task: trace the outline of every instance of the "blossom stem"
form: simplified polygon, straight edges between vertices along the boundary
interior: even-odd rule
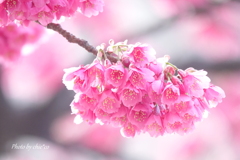
[[[166,64],[171,66],[177,70],[179,69],[174,65],[168,62],[166,62]]]

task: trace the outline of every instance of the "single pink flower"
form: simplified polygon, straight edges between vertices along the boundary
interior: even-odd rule
[[[89,85],[93,87],[98,87],[102,88],[101,87],[104,83],[104,75],[105,67],[101,64],[99,60],[94,60],[94,62],[86,68],[86,73],[88,78],[87,79]]]
[[[202,110],[198,108],[197,107],[199,106],[195,106],[193,102],[192,101],[182,102],[184,101],[180,102],[182,103],[174,104],[173,108],[174,106],[175,111],[177,111],[177,112],[182,118],[183,122],[188,123],[193,123],[197,121],[201,120],[203,114],[203,110]]]
[[[79,5],[81,11],[85,16],[90,17],[93,15],[95,16],[99,14],[99,12],[102,12],[103,11],[104,1],[102,0],[80,0]]]
[[[99,100],[98,108],[101,108],[103,111],[111,114],[112,113],[117,112],[120,106],[120,101],[116,94],[111,91],[112,90],[107,90],[106,92],[106,90],[101,94],[101,98]]]
[[[222,102],[222,98],[225,98],[226,97],[224,92],[220,87],[212,85],[212,86],[209,87],[211,88],[205,89],[205,91],[204,96],[207,100],[209,104],[209,107],[216,107],[218,103],[221,103]]]
[[[165,131],[162,121],[162,120],[160,116],[158,116],[151,114],[146,123],[144,131],[148,132],[150,135],[150,136],[154,137],[158,137],[159,135],[163,135]]]
[[[92,110],[84,110],[86,111],[79,112],[77,113],[75,119],[75,123],[79,124],[80,123],[83,121],[84,121],[91,125],[91,124],[95,124],[96,119],[96,115],[94,114]]]
[[[192,76],[188,76],[183,79],[185,88],[186,90],[186,95],[191,96],[199,97],[203,96],[204,92],[204,91],[200,84],[199,85],[199,81],[196,77]]]
[[[157,78],[162,74],[163,68],[163,64],[160,62],[156,60],[154,60],[154,61],[149,63],[148,68],[155,73],[154,77]]]
[[[164,90],[163,90],[161,99],[162,103],[169,105],[175,103],[178,99],[180,95],[179,88],[174,85],[170,82],[168,82],[164,88]]]
[[[19,5],[19,1],[17,0],[6,0],[2,2],[3,7],[7,10],[12,11],[16,10],[17,9]]]
[[[130,85],[129,85],[123,89],[120,94],[120,99],[122,102],[126,107],[130,107],[134,106],[138,103],[141,102],[142,98],[142,96],[141,91],[136,89]]]
[[[182,128],[183,124],[182,119],[176,112],[172,112],[167,114],[166,115],[166,116],[164,120],[164,124],[166,128],[166,132],[170,133],[174,133],[174,132],[178,133]]]
[[[97,104],[98,104],[98,97],[92,98],[86,95],[87,94],[80,93],[78,94],[76,94],[75,97],[74,101],[72,103],[73,106],[75,106],[75,108],[81,111],[84,111],[88,109],[94,110],[95,109]]]
[[[155,80],[153,83],[152,81],[151,88],[149,91],[149,97],[151,98],[152,102],[154,102],[160,105],[162,103],[161,100],[162,95],[161,95],[163,88],[164,82],[163,84],[162,80]]]
[[[155,51],[154,49],[149,46],[145,44],[141,44],[137,43],[139,44],[134,45],[129,52],[129,58],[130,62],[134,64],[135,66],[140,67],[146,67],[144,66],[150,62],[154,61],[156,52]]]
[[[85,67],[80,65],[79,67],[74,67],[66,69],[64,69],[65,74],[64,74],[63,78],[63,82],[67,88],[67,89],[72,90],[73,90],[77,93],[79,92],[83,92],[87,90],[90,86],[87,82],[86,77],[87,77],[86,72],[85,74],[86,69]]]
[[[40,22],[41,24],[45,26],[50,23],[54,20],[54,13],[53,15],[51,11],[46,5],[43,10],[34,14],[34,11],[28,18],[28,20],[32,21],[36,21],[36,20]]]
[[[193,106],[193,102],[191,101],[179,101],[181,102],[177,102],[172,105],[171,104],[171,109],[174,110],[176,111],[174,112],[182,113],[186,113],[189,109],[190,111],[192,104]]]
[[[124,127],[122,129],[121,127],[121,132],[122,136],[127,137],[134,137],[137,132],[138,132],[138,128],[134,125],[130,123],[126,123]]]
[[[184,85],[180,79],[176,76],[174,76],[171,78],[171,82],[176,86],[178,86],[181,96],[185,96],[183,95],[188,96],[184,93],[186,93]]]
[[[169,80],[175,75],[176,69],[175,68],[169,65],[167,65],[164,69],[164,73],[165,77],[163,77],[167,80]]]
[[[208,111],[206,111],[210,108],[209,107],[206,101],[203,100],[205,99],[197,98],[193,98],[192,100],[194,103],[195,113],[196,117],[197,117],[201,119],[202,119],[203,115],[204,117],[205,115]]]
[[[135,88],[140,89],[146,90],[147,89],[147,85],[149,81],[150,82],[154,81],[154,72],[153,72],[150,70],[146,68],[136,68],[132,66],[130,66],[129,77],[128,79],[129,81]]]
[[[204,89],[209,88],[210,83],[210,79],[206,76],[207,72],[205,71],[198,71],[192,68],[190,68],[186,70],[184,74],[184,71],[179,70],[179,74],[181,75],[184,86],[185,87],[186,95],[191,96],[199,97],[203,96],[204,92],[203,88]]]
[[[104,111],[100,108],[96,108],[94,111],[94,112],[99,120],[102,122],[100,123],[109,124],[110,122],[110,121],[112,114],[110,114]]]
[[[60,19],[62,15],[63,16],[70,17],[70,16],[74,14],[72,13],[70,13],[69,10],[70,5],[68,1],[69,0],[51,0],[50,3],[46,3],[45,1],[42,5],[48,5],[51,10],[51,11],[56,18],[56,19]],[[48,2],[50,1],[48,0],[47,0]]]
[[[135,105],[131,110],[128,117],[130,123],[135,125],[140,128],[143,128],[144,127],[147,120],[150,114],[152,113],[153,109],[148,105],[140,103],[139,103]]]
[[[128,115],[130,109],[122,105],[121,106],[118,111],[119,112],[114,113],[111,117],[111,124],[115,127],[123,127],[128,121],[127,115]]]
[[[192,112],[188,113],[190,112],[185,113],[182,115],[181,115],[184,122],[193,123],[200,120],[202,118],[198,117],[197,116],[197,111],[193,109],[189,110]]]
[[[125,69],[124,68],[122,64],[120,63],[121,64],[117,64],[113,65],[106,69],[105,74],[105,81],[110,84],[114,86],[114,87],[118,87],[124,84],[125,81],[126,83],[127,75],[127,70]]]

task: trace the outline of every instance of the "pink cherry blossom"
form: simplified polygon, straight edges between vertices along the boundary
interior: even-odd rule
[[[162,121],[161,117],[157,116],[152,114],[148,119],[146,123],[146,125],[144,130],[148,132],[152,137],[158,137],[159,135],[163,135],[165,131]]]
[[[95,60],[93,63],[86,68],[87,80],[90,86],[96,87],[100,87],[104,82],[104,73],[105,69],[103,65],[99,62],[101,61]]]
[[[73,106],[75,106],[75,108],[81,111],[83,111],[89,109],[94,110],[95,106],[97,105],[98,99],[99,98],[92,98],[88,96],[85,94],[79,93],[81,94],[76,94],[74,101],[72,103]]]
[[[79,6],[81,10],[81,11],[85,16],[90,17],[93,15],[95,16],[99,14],[99,12],[102,12],[103,11],[103,7],[104,5],[103,0],[80,0],[80,4]]]
[[[216,107],[217,104],[222,102],[222,98],[225,98],[226,97],[224,92],[220,87],[216,86],[212,86],[214,85],[210,86],[211,87],[205,90],[204,98],[205,96],[208,101],[210,106],[211,107]]]
[[[75,121],[77,117],[78,119],[79,117],[80,121],[82,120],[88,123],[89,124],[95,124],[96,119],[96,115],[94,114],[92,110],[85,110],[87,111],[80,112],[75,115],[77,115],[75,119]]]
[[[42,35],[43,31],[43,29],[41,26],[32,24],[27,28],[22,26],[17,26],[16,24],[12,23],[7,26],[3,27],[0,27],[0,46],[1,50],[0,55],[0,63],[7,65],[12,63],[19,59],[19,58],[22,54],[22,50],[25,45],[34,43],[38,41]]]
[[[140,89],[146,90],[147,86],[148,83],[146,82],[153,82],[154,80],[154,72],[153,72],[150,70],[146,68],[141,68],[141,69],[133,67],[134,66],[130,66],[129,77],[129,81],[135,88]]]
[[[183,123],[182,119],[177,113],[171,112],[172,113],[168,112],[170,113],[166,114],[166,118],[164,120],[164,124],[166,128],[166,132],[171,133],[178,132],[176,133],[181,133],[181,130],[185,129],[183,127]]]
[[[197,71],[191,68],[188,68],[185,73],[181,71],[179,73],[182,77],[183,82],[185,89],[187,95],[196,96],[194,97],[199,97],[203,96],[204,92],[203,88],[204,89],[208,88],[210,83],[210,79],[206,76],[206,72],[204,71]]]
[[[88,87],[86,83],[85,77],[86,77],[84,72],[86,71],[86,68],[82,66],[78,66],[80,67],[75,67],[67,69],[64,69],[65,73],[63,78],[63,82],[69,90],[74,90],[77,94],[79,91],[83,91],[87,90],[87,86]],[[73,81],[74,83],[71,82]]]
[[[122,64],[117,64],[113,65],[106,69],[105,74],[105,80],[108,84],[109,83],[115,87],[119,87],[119,86],[123,85],[127,78],[127,70],[125,69],[124,68]]]
[[[110,90],[106,91],[105,90],[102,94],[100,99],[99,100],[98,108],[101,108],[104,112],[111,113],[117,112],[120,106],[120,102],[119,99],[115,93],[114,93]]]
[[[150,62],[154,61],[156,52],[155,51],[154,49],[147,45],[138,43],[137,44],[133,46],[129,52],[129,57],[131,62],[138,67],[143,67]]]
[[[126,107],[130,107],[134,106],[138,103],[141,102],[142,98],[142,96],[141,91],[136,89],[130,85],[127,87],[126,87],[121,91],[120,98],[122,102]]]
[[[129,114],[129,122],[130,122],[135,125],[139,127],[144,127],[145,124],[148,119],[149,116],[153,109],[149,106],[145,104],[144,104],[139,103],[135,105],[131,110]]]
[[[161,100],[164,104],[168,104],[169,105],[175,103],[178,99],[180,95],[179,88],[174,85],[170,82],[168,82],[165,87],[162,93],[162,97]]]
[[[114,113],[111,117],[111,124],[115,127],[122,127],[126,124],[128,120],[127,115],[128,114],[130,109],[122,105],[121,106],[118,111],[119,112]]]
[[[181,113],[185,113],[189,110],[191,109],[191,105],[193,105],[193,102],[191,101],[179,101],[181,102],[174,103],[171,107],[171,109],[175,110],[175,112]]]
[[[94,112],[97,117],[101,122],[101,123],[108,124],[110,123],[110,120],[112,116],[112,114],[110,114],[104,111],[100,108],[96,108],[94,111]]]
[[[149,63],[149,64],[148,68],[154,72],[155,74],[155,78],[157,78],[161,75],[163,68],[162,63],[161,63],[156,60],[154,61]]]
[[[16,20],[20,22],[22,24],[28,25],[30,21],[37,21],[43,25],[47,25],[47,24],[52,22],[55,20],[59,20],[62,16],[66,17],[70,17],[74,15],[74,13],[78,11],[78,10],[86,16],[89,17],[98,15],[99,13],[103,11],[103,7],[104,3],[103,0],[47,0],[30,0],[32,1],[26,0],[4,0],[4,1],[0,3],[0,25],[3,26],[7,25],[10,22],[12,22]]]
[[[134,137],[137,132],[138,132],[138,128],[134,125],[130,123],[126,123],[125,125],[121,130],[121,134],[125,137]]]
[[[72,111],[77,117],[75,122],[79,122],[86,121],[91,124],[94,123],[101,123],[115,127],[121,128],[121,132],[124,137],[133,137],[137,134],[142,133],[147,133],[155,137],[169,133],[177,133],[182,135],[194,129],[194,124],[202,119],[207,111],[212,107],[212,103],[216,104],[220,103],[225,96],[224,92],[221,88],[211,84],[206,71],[189,68],[184,71],[169,63],[169,56],[157,59],[154,56],[155,51],[147,45],[127,45],[127,41],[114,44],[111,40],[110,45],[107,49],[108,53],[117,55],[119,60],[115,63],[102,58],[103,47],[101,49],[101,54],[99,53],[93,63],[89,65],[65,70],[64,80],[63,81],[66,86],[76,92],[76,96],[71,105]]]

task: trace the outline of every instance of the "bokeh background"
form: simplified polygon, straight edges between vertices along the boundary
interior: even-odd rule
[[[56,160],[60,159],[77,160],[172,160],[180,159],[187,160],[240,160],[240,1],[236,0],[126,0],[105,0],[104,12],[95,17],[87,18],[79,14],[61,23],[63,28],[95,46],[105,43],[112,39],[116,42],[127,40],[131,43],[142,42],[150,45],[157,51],[157,57],[161,57],[167,54],[171,56],[170,62],[182,69],[190,67],[207,70],[213,84],[220,86],[226,92],[226,98],[215,108],[211,109],[208,118],[197,124],[194,131],[183,136],[175,134],[154,138],[147,134],[138,135],[134,138],[123,138],[118,129],[107,126],[81,124],[77,125],[73,123],[74,115],[71,115],[70,104],[74,95],[73,91],[68,91],[62,83],[63,69],[89,63],[93,60],[94,56],[75,44],[70,44],[60,35],[37,24],[31,24],[30,27],[38,28],[37,33],[38,40],[23,46],[20,52],[21,56],[10,65],[1,64],[0,71],[0,160]],[[31,146],[33,149],[18,149],[13,145],[22,146]],[[22,38],[15,40],[22,43]],[[4,35],[0,33],[0,40]]]

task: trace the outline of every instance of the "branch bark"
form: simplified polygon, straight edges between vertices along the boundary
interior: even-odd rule
[[[49,29],[51,29],[57,32],[67,39],[69,43],[75,43],[87,50],[89,52],[95,54],[93,55],[97,55],[98,52],[96,48],[89,44],[86,40],[78,38],[72,34],[63,29],[60,24],[50,23],[46,26]]]
[[[89,52],[92,53],[97,56],[98,51],[97,50],[97,49],[88,43],[89,42],[83,39],[78,38],[72,34],[62,28],[60,24],[53,23],[49,23],[46,27],[46,28],[51,29],[57,32],[62,35],[62,36],[68,40],[68,42],[73,43],[75,43],[82,47]],[[106,55],[108,59],[112,62],[116,63],[117,61],[117,57],[118,59],[117,55],[116,55],[112,53],[108,53],[107,51]],[[39,21],[38,23],[40,24]]]

